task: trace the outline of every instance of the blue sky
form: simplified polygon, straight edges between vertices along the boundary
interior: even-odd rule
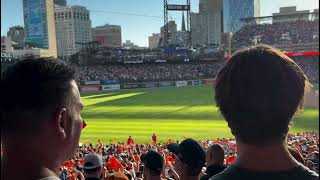
[[[158,33],[163,23],[163,0],[67,0],[67,5],[79,5],[87,7],[87,9],[92,10],[90,14],[93,27],[106,24],[107,23],[112,24],[121,25],[122,29],[122,41],[129,40],[140,46],[148,46],[148,38],[153,32]],[[22,0],[1,0],[1,35],[5,35],[9,28],[10,27],[16,25],[23,25]],[[279,7],[288,6],[297,6],[297,10],[311,10],[319,8],[319,0],[261,0],[261,16],[267,16],[279,11]],[[177,20],[176,21],[179,30],[181,27],[181,12],[169,12],[169,19]],[[117,14],[98,12],[95,11],[119,12],[121,13],[142,14],[154,17],[144,17],[138,16]],[[198,6],[199,0],[191,0],[191,10],[194,12],[198,12]],[[170,4],[178,3],[177,4],[185,3],[185,0],[169,0]]]

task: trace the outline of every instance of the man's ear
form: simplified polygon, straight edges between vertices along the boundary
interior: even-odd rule
[[[55,115],[55,127],[57,134],[58,137],[62,139],[65,139],[67,136],[66,132],[68,116],[67,117],[67,112],[66,108],[62,108],[58,109],[58,110]]]

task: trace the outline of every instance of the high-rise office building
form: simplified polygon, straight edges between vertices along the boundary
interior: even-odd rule
[[[153,33],[151,37],[150,35],[148,38],[149,42],[149,48],[151,49],[158,48],[161,36],[160,33]]]
[[[199,3],[199,13],[192,13],[191,16],[191,27],[192,44],[195,45],[205,45],[220,44],[221,40],[221,34],[223,31],[223,0],[200,0]]]
[[[56,44],[56,35],[55,30],[54,13],[54,9],[53,0],[23,0],[23,6],[24,22],[26,33],[26,40],[25,38],[26,43],[32,44],[33,46],[47,50],[49,55],[50,53],[52,57],[57,57]]]
[[[55,5],[55,11],[54,15],[55,15],[56,30],[57,44],[58,56],[64,59],[73,54],[77,53],[82,48],[81,43],[86,43],[92,41],[91,20],[90,21],[89,11],[85,7],[79,6],[61,6]]]
[[[224,32],[233,32],[233,33],[238,31],[243,27],[245,23],[240,20],[244,18],[255,17],[259,17],[260,15],[260,0],[240,0],[242,1],[236,0],[224,0],[223,3],[223,23],[224,29],[223,27]]]
[[[176,25],[175,21],[169,21],[167,25],[166,23],[166,25],[161,27],[160,30],[161,34],[161,38],[164,37],[165,30],[165,26],[168,26],[168,30],[169,38],[170,40],[170,36],[177,31],[177,23]]]
[[[2,36],[1,39],[1,53],[6,53],[13,52],[13,49],[11,37],[9,35],[8,37]]]
[[[223,9],[223,0],[200,0],[199,3],[199,12],[208,12],[215,13],[219,12],[221,13]]]
[[[107,24],[103,26],[99,26],[92,28],[92,32],[93,40],[95,41],[99,41],[101,47],[106,47],[104,46],[113,47],[121,47],[122,45],[121,26],[117,25],[109,25]]]

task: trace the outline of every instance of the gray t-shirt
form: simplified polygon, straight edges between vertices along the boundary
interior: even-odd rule
[[[313,171],[306,167],[301,164],[300,165],[290,170],[282,171],[254,171],[237,167],[233,165],[231,165],[223,171],[220,173],[210,178],[209,180],[236,180],[240,179],[251,180],[283,180],[317,180],[319,179],[319,175]]]

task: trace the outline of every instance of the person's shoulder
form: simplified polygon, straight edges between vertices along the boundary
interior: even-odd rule
[[[226,168],[221,172],[215,175],[208,179],[211,180],[225,180],[234,179],[240,176],[239,175],[238,173],[237,173],[237,169],[232,165],[230,165],[230,166]],[[238,174],[238,176],[236,176],[237,174]]]
[[[300,179],[307,180],[314,180],[319,179],[319,175],[316,172],[312,171],[306,167],[301,164],[297,167],[293,169],[288,171],[272,172],[260,172],[244,170],[240,168],[235,167],[231,165],[226,169],[220,173],[210,178],[209,180],[222,180],[241,179],[278,179],[281,177],[282,180],[290,179],[291,180],[296,180]]]
[[[304,166],[305,165],[300,164],[298,167],[299,170],[297,171],[299,171],[298,174],[305,179],[319,179],[319,174],[318,174],[314,171],[310,170],[309,168]]]

